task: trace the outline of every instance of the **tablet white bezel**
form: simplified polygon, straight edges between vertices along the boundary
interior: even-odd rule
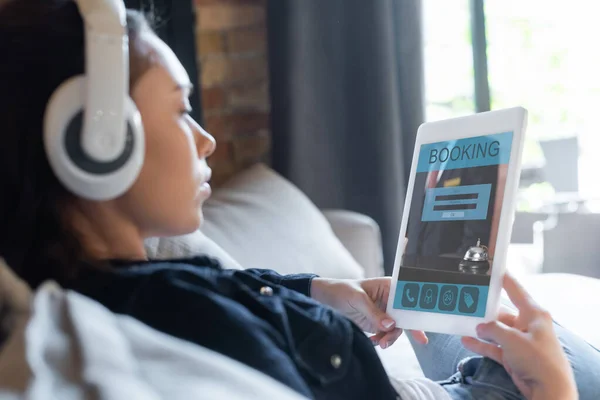
[[[505,271],[506,254],[510,239],[521,166],[522,151],[527,120],[527,110],[521,107],[486,112],[458,118],[421,124],[416,139],[398,243],[387,309],[388,314],[396,320],[397,326],[404,329],[453,334],[465,336],[476,336],[476,326],[481,323],[497,319],[503,278]],[[401,260],[404,250],[404,240],[409,214],[419,154],[422,145],[432,143],[494,134],[513,131],[513,136],[505,189],[498,231],[494,261],[491,276],[485,317],[477,317],[418,311],[394,309],[393,305],[395,297]]]

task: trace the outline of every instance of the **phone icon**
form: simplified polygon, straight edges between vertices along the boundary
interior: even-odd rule
[[[402,300],[402,306],[405,308],[415,308],[417,305],[420,289],[419,284],[415,283],[406,283],[404,286]]]

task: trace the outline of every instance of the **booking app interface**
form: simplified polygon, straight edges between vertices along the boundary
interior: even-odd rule
[[[420,149],[408,221],[393,308],[400,309],[480,317],[485,315],[491,273],[493,269],[495,249],[513,137],[512,131],[495,134],[422,145]]]

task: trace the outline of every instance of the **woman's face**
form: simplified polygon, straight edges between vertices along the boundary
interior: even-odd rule
[[[152,66],[138,80],[132,89],[132,97],[141,114],[146,140],[145,159],[140,175],[132,187],[119,201],[120,205],[119,209],[126,213],[144,237],[181,235],[197,230],[202,220],[201,204],[210,196],[211,190],[208,182],[211,176],[211,171],[205,160],[215,151],[215,139],[200,127],[190,116],[190,104],[188,99],[192,90],[189,77],[180,62],[168,46],[152,33],[147,33],[140,37],[149,54]]]

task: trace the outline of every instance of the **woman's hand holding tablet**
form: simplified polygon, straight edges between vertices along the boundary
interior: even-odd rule
[[[511,300],[518,310],[518,314],[501,310],[498,320],[479,325],[477,329],[478,337],[488,343],[469,337],[463,338],[463,344],[467,349],[492,359],[504,367],[522,394],[528,399],[577,399],[577,390],[572,369],[560,343],[554,332],[553,321],[549,313],[537,304],[513,277],[507,274],[504,279],[504,287]]]

